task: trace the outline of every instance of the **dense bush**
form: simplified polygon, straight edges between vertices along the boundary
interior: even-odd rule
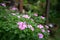
[[[0,40],[47,40],[49,33],[48,27],[49,28],[47,25],[44,25],[45,19],[46,18],[42,16],[38,16],[38,14],[37,13],[33,13],[29,11],[28,14],[22,14],[18,12],[17,12],[14,10],[15,11],[6,9],[6,7],[4,7],[0,6]]]

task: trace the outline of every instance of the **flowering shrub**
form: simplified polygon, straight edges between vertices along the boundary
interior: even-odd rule
[[[47,40],[49,33],[48,27],[49,28],[47,25],[44,25],[45,21],[45,18],[41,16],[38,16],[38,13],[37,15],[33,13],[29,12],[26,14],[21,14],[18,12],[12,12],[9,10],[5,8],[0,6],[0,40]]]

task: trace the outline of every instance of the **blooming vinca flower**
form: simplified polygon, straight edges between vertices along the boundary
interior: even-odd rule
[[[21,25],[22,25],[23,22],[19,22],[16,24]]]
[[[38,32],[38,37],[41,38],[43,38],[43,34],[39,33]]]
[[[37,27],[41,29],[44,28],[43,25],[39,24]]]
[[[41,16],[42,19],[45,19],[45,17]]]
[[[33,31],[34,31],[34,28],[33,27],[29,28]]]
[[[48,30],[49,27],[46,25],[45,26]]]
[[[29,28],[33,31],[34,31],[34,27],[33,29],[32,25],[28,25],[28,29]]]
[[[19,25],[19,29],[22,30],[24,30],[27,26],[25,22],[18,22],[17,24]]]
[[[2,3],[2,6],[6,7],[5,3]]]
[[[22,17],[30,19],[28,18],[31,18],[27,15],[24,15]]]
[[[32,26],[33,25],[28,25],[28,28],[31,28]]]
[[[43,29],[40,30],[43,32],[45,32],[45,30]]]
[[[16,7],[12,7],[11,10],[17,10],[17,8]]]
[[[34,16],[38,16],[37,12],[36,14],[35,12]]]
[[[48,30],[48,34],[50,31],[51,30]]]

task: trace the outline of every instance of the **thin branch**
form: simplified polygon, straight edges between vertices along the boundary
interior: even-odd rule
[[[50,23],[49,22],[48,17],[49,19],[49,14],[50,4],[50,0],[46,0],[46,10],[45,14],[46,20],[46,24]]]
[[[23,8],[23,0],[19,0],[20,4],[19,5],[19,9],[22,14]]]

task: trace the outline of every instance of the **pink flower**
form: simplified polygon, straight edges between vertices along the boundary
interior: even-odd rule
[[[45,17],[41,16],[42,19],[45,19]]]
[[[2,6],[6,7],[5,3],[2,3]]]
[[[38,32],[38,37],[41,38],[43,38],[43,34],[39,33]]]
[[[37,12],[36,14],[35,12],[34,16],[38,16]]]
[[[45,32],[45,30],[43,29],[40,30],[43,32]]]
[[[37,27],[41,29],[44,28],[43,25],[39,24]]]
[[[48,30],[49,27],[46,25],[45,26]]]
[[[22,17],[30,19],[28,18],[31,18],[27,15],[24,15]]]
[[[29,28],[33,31],[34,31],[34,27],[33,29],[32,25],[28,25],[28,29]]]
[[[19,29],[22,30],[24,30],[27,26],[25,22],[18,22],[17,24],[19,25]]]
[[[16,7],[12,7],[11,10],[17,10],[17,8]]]
[[[33,27],[29,28],[33,31],[34,31],[34,28]]]
[[[19,22],[16,24],[21,25],[23,24],[23,22]]]
[[[28,28],[31,28],[32,26],[33,25],[28,25]]]
[[[48,30],[48,34],[50,31],[51,30]]]
[[[21,30],[23,30],[27,27],[23,27],[19,26],[20,31]]]

